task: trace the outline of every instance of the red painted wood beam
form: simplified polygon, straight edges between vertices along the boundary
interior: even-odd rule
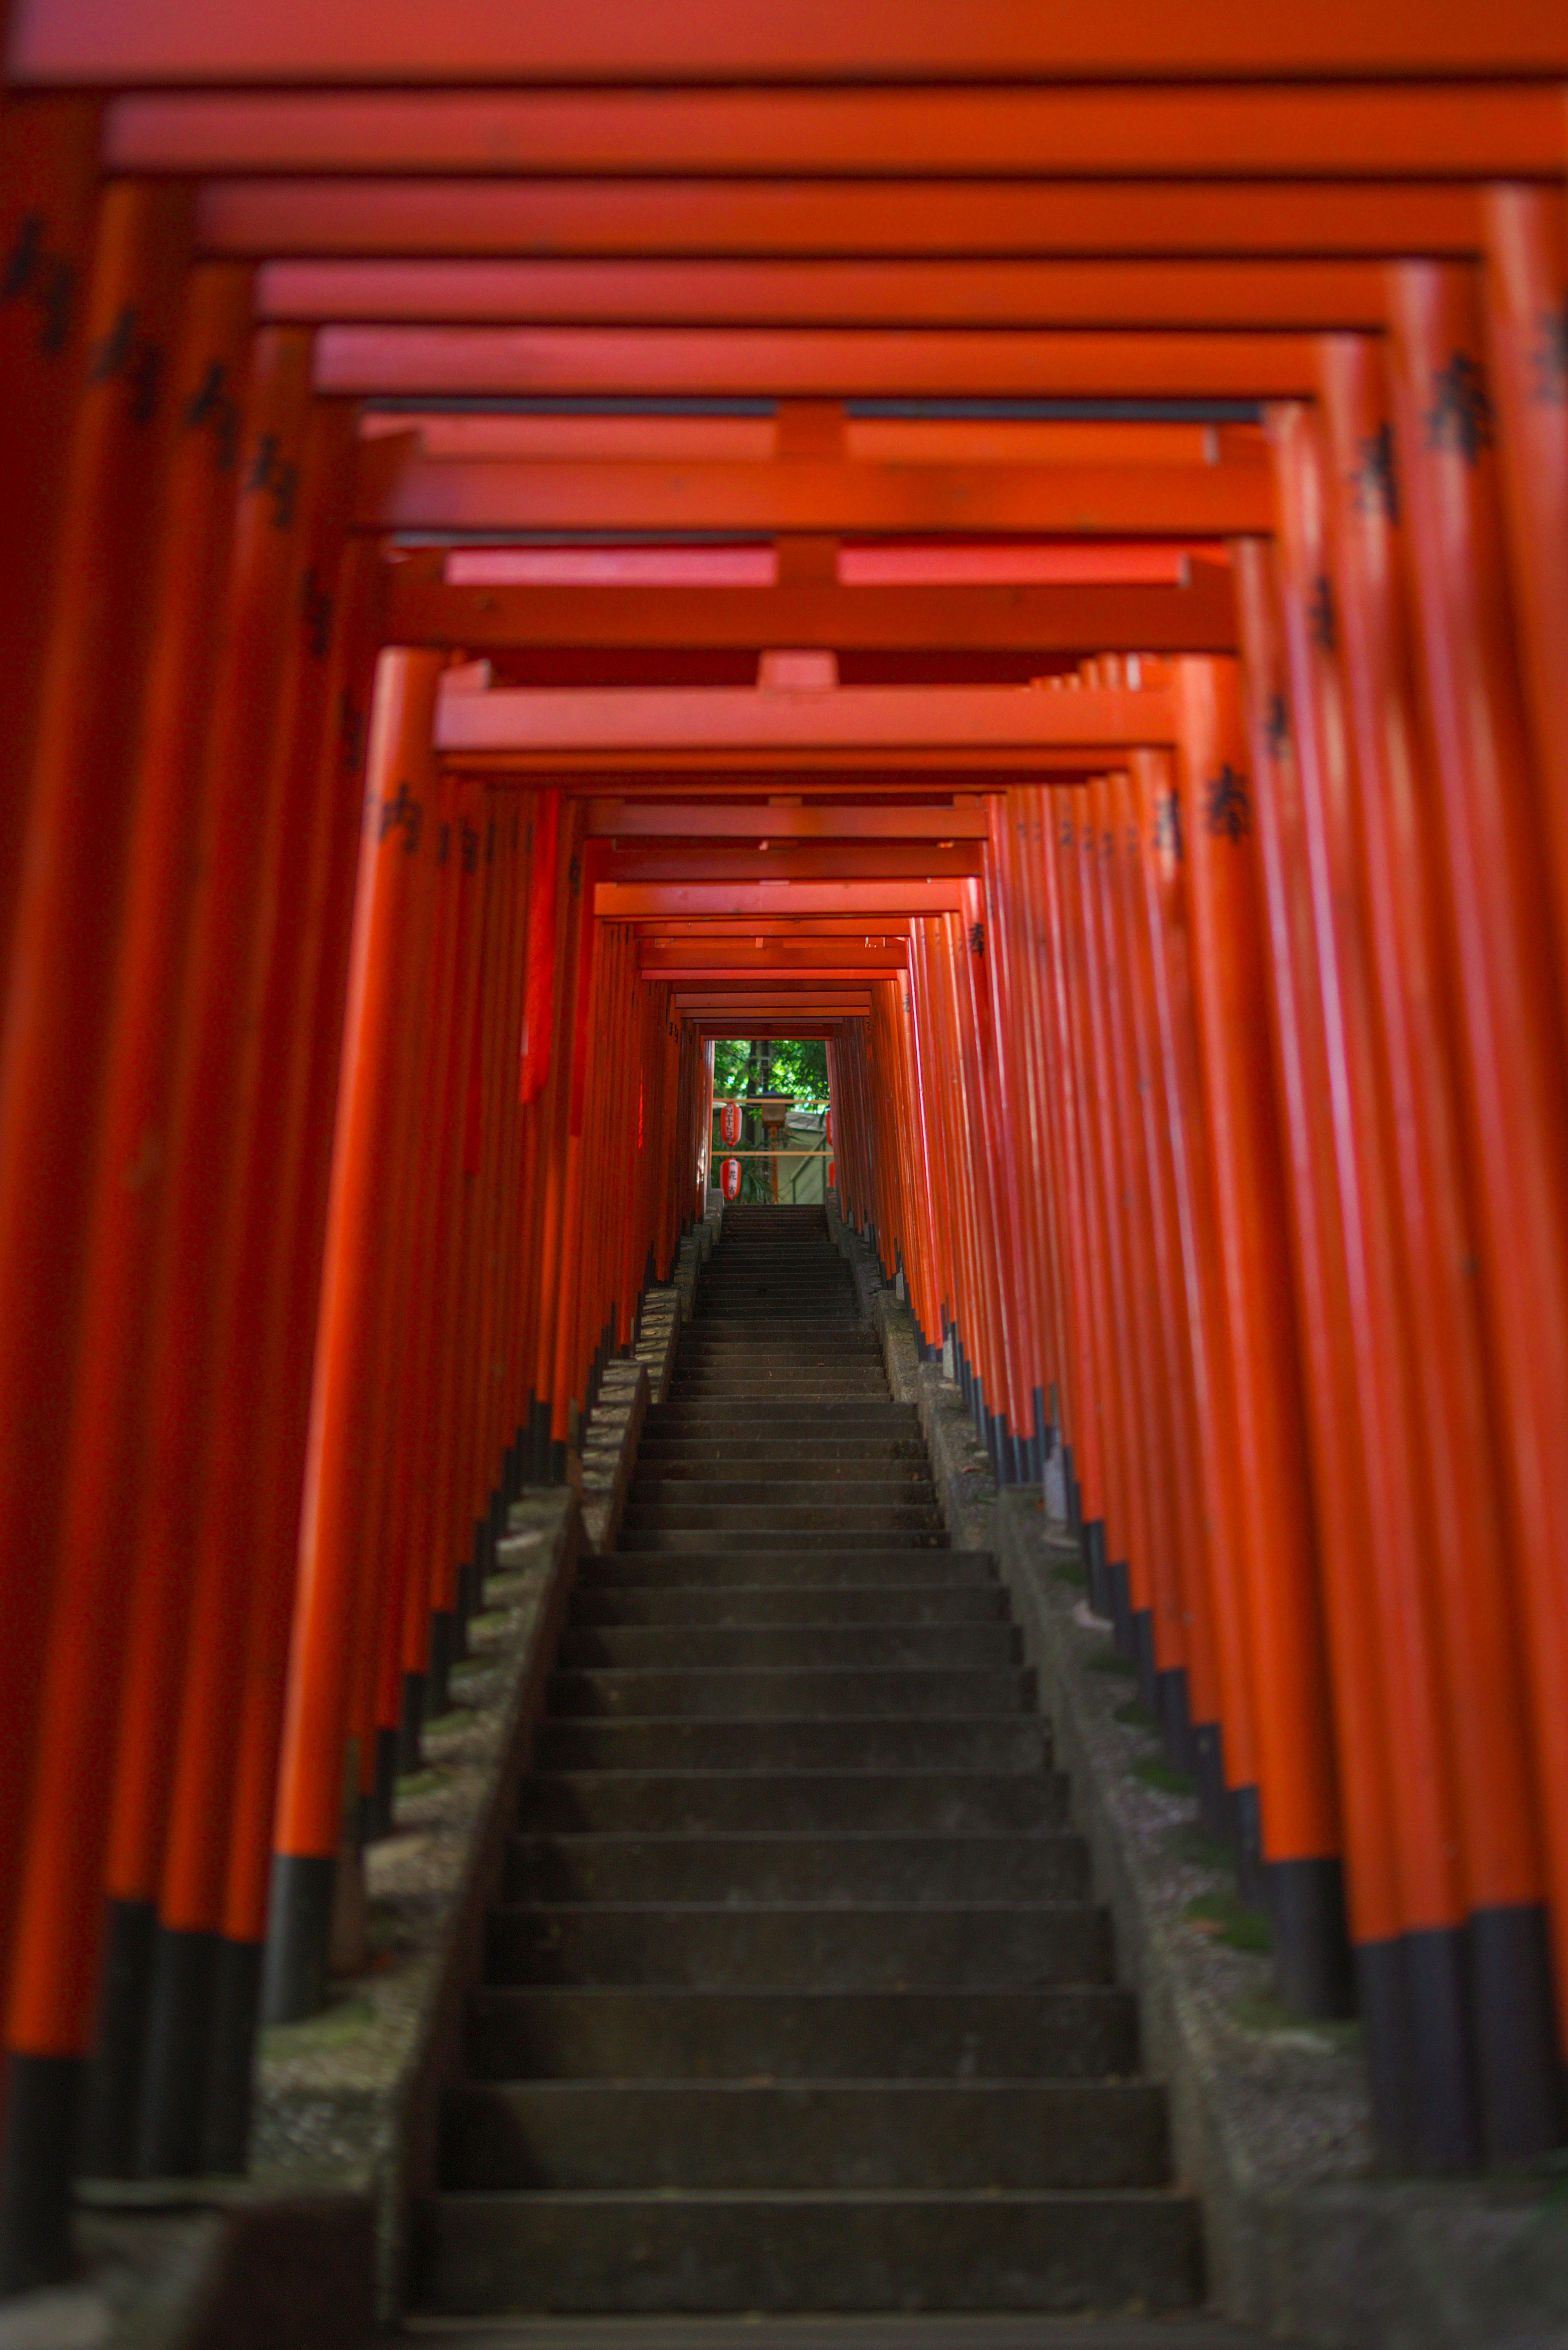
[[[761,960],[719,965],[691,964],[642,959],[639,965],[639,975],[646,979],[661,979],[688,985],[695,983],[740,983],[769,979],[776,973],[787,975],[793,982],[815,986],[853,984],[871,972],[888,976],[906,967],[902,961],[887,961],[874,964],[846,964],[772,965]]]
[[[493,458],[558,462],[585,459],[661,463],[766,463],[782,456],[902,463],[1168,464],[1206,465],[1234,458],[1265,461],[1261,427],[1162,421],[856,415],[834,401],[784,400],[764,414],[599,413],[367,410],[358,427],[365,439],[414,433],[423,457],[442,460]]]
[[[317,386],[323,393],[354,396],[859,396],[1309,398],[1315,388],[1315,343],[1306,335],[1152,332],[719,328],[351,325],[326,326],[317,337]]]
[[[792,804],[761,796],[748,805],[597,799],[588,803],[587,836],[626,842],[633,837],[650,840],[815,841],[822,840],[925,841],[950,846],[959,841],[982,842],[988,837],[989,817],[982,803],[956,807],[919,806]]]
[[[634,463],[431,462],[421,459],[413,435],[369,442],[360,450],[354,525],[377,532],[581,531],[918,534],[944,531],[1222,538],[1272,534],[1275,519],[1272,475],[1265,463],[1200,466],[905,466],[794,463],[665,465]]]
[[[257,274],[257,315],[278,322],[317,324],[348,321],[607,325],[855,327],[973,328],[1378,329],[1384,318],[1385,291],[1377,260],[1129,258],[1001,259],[962,258],[562,259],[456,258],[297,259],[265,263]]]
[[[305,255],[1465,255],[1483,246],[1480,190],[1466,182],[1355,180],[1317,183],[1244,180],[1209,185],[1184,181],[888,182],[620,179],[210,179],[197,191],[196,239],[207,253],[249,258]]]
[[[1162,691],[1015,687],[847,687],[814,691],[712,689],[622,691],[522,690],[444,693],[438,708],[437,747],[446,754],[577,753],[609,758],[628,751],[663,754],[708,750],[737,751],[944,750],[967,755],[985,746],[1013,751],[1051,748],[1103,754],[1131,746],[1168,743],[1175,740],[1175,712],[1169,696]]]
[[[1050,78],[1068,71],[1064,48],[1040,86],[911,88],[907,68],[878,87],[439,89],[219,91],[139,90],[112,103],[105,128],[105,165],[117,172],[559,174],[776,177],[951,175],[959,179],[1179,176],[1193,180],[1558,176],[1563,141],[1561,92],[1549,82],[1489,80],[1459,88],[1430,79],[1440,63],[1437,45],[1416,64],[1416,80],[1308,88],[1190,81],[1179,88],[1155,87],[1152,53],[1134,43],[1122,55],[1142,86],[1096,90]],[[502,45],[465,73],[455,48],[419,79],[511,80]],[[44,50],[24,32],[12,63],[21,76],[47,69]],[[311,78],[304,44],[269,78],[285,83]],[[1374,37],[1382,16],[1339,0],[1334,15],[1351,12]],[[442,44],[447,12],[423,12],[432,43]],[[101,15],[135,23],[120,0],[96,0]],[[1532,0],[1542,23],[1558,21],[1554,0]],[[1484,35],[1473,0],[1450,0]],[[167,77],[134,68],[118,78],[149,83]],[[227,71],[195,77],[221,82],[241,78]],[[328,29],[338,11],[317,10]]]
[[[947,848],[932,843],[867,840],[804,842],[763,850],[753,846],[656,841],[631,847],[605,847],[600,853],[599,868],[606,880],[629,882],[691,881],[694,882],[856,880],[955,879],[984,873],[984,843],[970,840]]]
[[[912,917],[962,910],[962,882],[908,880],[880,883],[846,881],[696,883],[669,882],[644,884],[597,882],[595,888],[595,914],[613,920],[645,920],[663,916],[773,916],[852,915],[867,918]]]
[[[632,926],[639,939],[649,943],[687,944],[695,948],[732,941],[760,944],[765,941],[824,944],[831,942],[903,946],[909,933],[909,919],[877,916],[870,925],[864,918],[820,915],[795,919],[769,915],[748,920],[738,917],[674,918],[639,920]]]
[[[1189,566],[1188,585],[799,587],[731,588],[450,586],[408,565],[392,567],[388,585],[387,635],[393,643],[456,645],[476,653],[535,645],[723,648],[806,644],[839,650],[1033,650],[1043,654],[1134,648],[1150,651],[1233,651],[1237,641],[1234,595],[1228,567],[1201,562]]]

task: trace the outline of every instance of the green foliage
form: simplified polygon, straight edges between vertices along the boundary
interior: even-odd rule
[[[1133,1764],[1134,1774],[1146,1784],[1161,1792],[1187,1796],[1196,1795],[1196,1784],[1190,1778],[1174,1769],[1161,1758],[1155,1756],[1137,1761]]]
[[[1104,1648],[1096,1650],[1087,1659],[1089,1669],[1130,1679],[1135,1673],[1135,1666],[1108,1643]],[[1080,1569],[1079,1580],[1086,1584],[1086,1575]]]
[[[1120,1724],[1152,1731],[1156,1726],[1152,1718],[1139,1700],[1134,1699],[1115,1708],[1114,1717]]]
[[[819,1112],[829,1105],[826,1045],[820,1040],[773,1040],[771,1046],[771,1066],[764,1080],[761,1066],[753,1069],[750,1040],[727,1038],[715,1044],[715,1098],[720,1100],[762,1090],[794,1095],[797,1108]],[[759,1062],[769,1049],[765,1045],[761,1050]]]
[[[1187,1918],[1230,1948],[1261,1953],[1272,1950],[1272,1934],[1268,1920],[1246,1906],[1236,1892],[1227,1888],[1196,1897],[1186,1905]]]

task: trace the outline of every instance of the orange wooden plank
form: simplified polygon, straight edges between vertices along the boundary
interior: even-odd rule
[[[1459,181],[1200,183],[1184,181],[888,182],[610,179],[352,179],[217,177],[197,191],[197,243],[208,252],[250,257],[315,255],[655,254],[1207,254],[1384,255],[1476,253],[1484,244],[1478,190]]]
[[[761,796],[748,805],[594,799],[588,806],[587,835],[624,841],[634,837],[649,839],[807,840],[829,839],[929,842],[985,841],[989,821],[982,803],[959,807],[864,806],[834,804],[790,805]]]
[[[757,880],[772,881],[935,879],[980,875],[984,869],[984,844],[972,841],[944,847],[929,842],[867,840],[813,841],[763,849],[753,845],[651,841],[632,847],[606,847],[599,865],[605,879],[628,882]]]
[[[666,882],[649,884],[598,882],[595,888],[594,910],[600,919],[615,920],[643,920],[663,915],[803,915],[912,916],[961,910],[961,882],[909,880],[881,883],[846,881],[696,883]]]
[[[1559,73],[1568,65],[1568,29],[1555,0],[1500,0],[1481,10],[1470,0],[1385,0],[1374,10],[1355,0],[1295,0],[1264,10],[1249,0],[1193,0],[1179,10],[1159,0],[1104,0],[1089,10],[1064,0],[1016,8],[1013,0],[982,0],[959,10],[947,0],[866,0],[853,10],[814,0],[740,10],[722,0],[681,0],[680,6],[650,9],[639,0],[601,0],[576,9],[517,9],[511,0],[454,0],[437,10],[417,0],[234,0],[222,10],[191,0],[23,0],[15,12],[9,69],[20,82],[993,82],[997,80],[1197,80],[1199,75],[1349,75]]]
[[[993,259],[963,258],[448,258],[298,259],[266,262],[257,270],[257,315],[295,324],[353,321],[898,327],[1046,328],[1378,328],[1384,313],[1376,259]]]
[[[954,529],[1019,534],[1155,534],[1186,537],[1268,535],[1273,525],[1273,488],[1266,466],[904,466],[798,463],[688,465],[676,469],[648,463],[426,463],[419,458],[410,439],[373,441],[363,449],[355,514],[357,527],[381,532],[538,531],[923,533]]]
[[[848,687],[817,691],[768,691],[742,689],[596,691],[531,690],[444,693],[438,709],[436,745],[445,753],[659,753],[691,750],[943,748],[969,754],[976,746],[1068,748],[1094,752],[1171,742],[1174,731],[1173,707],[1166,692],[1082,688],[1058,691],[1025,687]]]
[[[798,644],[849,649],[973,649],[1091,651],[1136,647],[1149,651],[1232,650],[1236,641],[1234,596],[1228,570],[1212,564],[1192,565],[1189,586],[940,587],[818,588],[453,587],[399,566],[389,575],[387,629],[389,642],[458,645],[476,653],[515,646],[763,647]]]

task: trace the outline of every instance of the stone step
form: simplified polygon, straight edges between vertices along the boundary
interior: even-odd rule
[[[1024,2190],[842,2192],[780,2191],[500,2193],[439,2196],[431,2212],[423,2284],[428,2302],[453,2314],[504,2310],[567,2313],[886,2312],[890,2310],[1063,2311],[1137,2305],[1154,2312],[1193,2308],[1202,2294],[1199,2207],[1189,2195],[1149,2188],[1121,2191]]]
[[[483,1989],[470,1995],[466,2016],[467,2074],[472,2079],[974,2079],[1098,2077],[1131,2074],[1137,2063],[1137,2007],[1128,1991],[1110,1985],[1012,1991],[699,1991],[639,1987]]]
[[[1085,1903],[649,1905],[576,1904],[498,1905],[488,1913],[486,1979],[492,1983],[664,1984],[692,1987],[919,1988],[1102,1983],[1111,1981],[1109,1922],[1106,1913]]]
[[[768,1771],[1033,1770],[1046,1767],[1045,1732],[1037,1715],[1020,1712],[964,1718],[935,1715],[920,1720],[884,1717],[720,1721],[697,1717],[631,1720],[588,1716],[545,1719],[536,1734],[536,1766],[546,1771]]]
[[[921,1522],[930,1523],[940,1517],[933,1484],[929,1473],[908,1470],[878,1479],[844,1477],[835,1480],[784,1476],[771,1478],[714,1471],[706,1476],[648,1477],[640,1468],[628,1488],[628,1508],[679,1512],[684,1523],[688,1509],[718,1507],[865,1513],[888,1507],[901,1513],[915,1505],[926,1513]]]
[[[652,1502],[628,1499],[622,1524],[626,1532],[709,1529],[739,1533],[752,1532],[847,1534],[859,1531],[939,1530],[943,1521],[936,1501],[898,1500],[850,1503],[832,1499],[812,1502],[710,1502],[684,1496],[677,1500]]]
[[[639,1552],[699,1555],[711,1551],[727,1551],[738,1557],[762,1559],[767,1555],[807,1554],[839,1555],[846,1535],[856,1530],[838,1523],[815,1529],[768,1524],[759,1526],[706,1525],[622,1526],[622,1554]],[[899,1547],[910,1553],[948,1550],[949,1538],[945,1531],[926,1526],[889,1526],[883,1513],[867,1513],[873,1522],[862,1530],[883,1551]],[[753,1515],[766,1520],[767,1513],[758,1510]]]
[[[548,1684],[547,1707],[552,1719],[580,1715],[664,1719],[695,1716],[728,1720],[889,1717],[917,1726],[931,1716],[1004,1715],[1032,1709],[1033,1679],[1028,1669],[791,1669],[742,1668],[603,1668],[556,1672]]]
[[[639,1475],[699,1472],[716,1460],[742,1465],[747,1473],[776,1467],[787,1473],[806,1463],[816,1477],[830,1478],[857,1470],[870,1477],[888,1471],[929,1473],[924,1444],[917,1435],[866,1433],[857,1437],[822,1435],[771,1438],[760,1431],[731,1433],[716,1439],[697,1434],[645,1436],[636,1459]]]
[[[649,1407],[645,1423],[649,1436],[683,1435],[712,1429],[740,1434],[777,1434],[804,1441],[819,1433],[844,1439],[865,1430],[883,1435],[919,1437],[915,1407],[890,1400],[824,1402],[797,1399],[776,1399],[774,1409],[754,1399],[713,1399],[681,1402],[665,1401]]]
[[[766,1557],[765,1574],[772,1587],[785,1588],[792,1585],[819,1586],[826,1578],[870,1586],[958,1587],[967,1586],[1000,1590],[992,1554],[926,1545],[913,1550],[903,1544],[847,1549],[841,1544],[815,1544],[776,1548]],[[575,1591],[629,1586],[752,1586],[757,1582],[760,1570],[744,1557],[722,1549],[691,1547],[681,1556],[678,1571],[640,1551],[620,1550],[579,1560]]]
[[[1022,1662],[1022,1641],[1016,1627],[1004,1620],[977,1624],[901,1625],[697,1626],[692,1625],[591,1627],[573,1623],[563,1637],[556,1665],[563,1670],[637,1668],[811,1670],[901,1670],[948,1668],[1006,1669]]]
[[[524,1784],[518,1816],[524,1829],[598,1834],[742,1833],[766,1825],[774,1832],[831,1834],[846,1831],[958,1835],[1056,1828],[1067,1823],[1068,1783],[1042,1759],[1040,1765],[1013,1768],[865,1770],[758,1769],[652,1771],[618,1770],[537,1773]]]
[[[1088,1890],[1087,1853],[1082,1838],[1073,1834],[888,1835],[859,1831],[806,1836],[778,1830],[738,1835],[518,1835],[509,1842],[504,1895],[513,1902],[709,1903],[722,1901],[764,1902],[1064,1901],[1084,1899]]]
[[[646,1446],[640,1449],[635,1475],[638,1488],[678,1487],[718,1480],[753,1482],[772,1492],[784,1485],[805,1481],[815,1486],[830,1485],[836,1493],[857,1482],[896,1492],[912,1484],[929,1489],[931,1482],[926,1462],[909,1445],[907,1458],[884,1440],[879,1454],[869,1445],[841,1444],[826,1458],[827,1447],[804,1444],[770,1451],[755,1439],[742,1444],[689,1440],[683,1448]]]
[[[1006,1595],[1001,1586],[943,1582],[922,1585],[804,1585],[753,1583],[718,1587],[681,1583],[594,1589],[579,1582],[572,1596],[569,1622],[574,1628],[678,1626],[753,1628],[768,1626],[971,1625],[1010,1622]]]
[[[558,2082],[466,2083],[449,2091],[443,2104],[440,2158],[443,2184],[453,2189],[835,2189],[839,2190],[1147,2188],[1161,2183],[1168,2161],[1164,2098],[1146,2082]]]

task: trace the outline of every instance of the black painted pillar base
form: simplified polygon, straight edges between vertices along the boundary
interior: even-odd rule
[[[1062,1443],[1064,1487],[1069,1530],[1082,1538],[1085,1532],[1082,1505],[1082,1491],[1075,1473],[1074,1448],[1070,1442]]]
[[[1269,1897],[1262,1849],[1261,1810],[1259,1790],[1253,1783],[1230,1791],[1239,1892],[1243,1902],[1260,1915],[1268,1915]]]
[[[432,1610],[430,1622],[429,1659],[426,1677],[425,1700],[426,1717],[431,1721],[438,1720],[451,1709],[450,1676],[457,1631],[457,1617],[452,1611]]]
[[[1232,1847],[1234,1825],[1225,1783],[1220,1725],[1211,1721],[1193,1725],[1197,1783],[1200,1814],[1205,1830],[1217,1843]]]
[[[83,2095],[80,2167],[88,2177],[127,2178],[134,2175],[146,2046],[148,2012],[158,1927],[154,1903],[111,1900],[107,1905],[103,1964],[95,2048]]]
[[[78,2056],[34,2055],[12,2051],[5,2057],[3,2137],[0,2141],[0,2298],[69,2281],[74,2267],[72,2234],[73,2189],[81,2129],[85,2064]]]
[[[1475,2052],[1469,1997],[1468,1936],[1463,1927],[1411,1932],[1405,1937],[1417,2067],[1418,2145],[1421,2166],[1443,2175],[1474,2169],[1482,2158],[1480,2114],[1475,2094]]]
[[[1133,1654],[1140,1699],[1146,1710],[1155,1721],[1158,1720],[1158,1678],[1155,1655],[1153,1613],[1150,1607],[1131,1611]]]
[[[1114,1609],[1110,1571],[1106,1555],[1104,1521],[1095,1520],[1082,1523],[1082,1530],[1090,1609],[1106,1622],[1112,1620]]]
[[[1375,2137],[1381,2168],[1450,2176],[1478,2167],[1481,2156],[1479,2118],[1473,2089],[1473,2054],[1467,2007],[1464,1929],[1456,1928],[1424,1930],[1356,1947],[1355,1961],[1365,2022]]]
[[[264,1960],[262,2020],[267,2024],[298,2022],[317,2012],[326,2003],[336,1872],[336,1856],[279,1855],[274,1856],[271,1877],[268,1938]]]
[[[1523,1904],[1493,1907],[1471,1913],[1467,1928],[1481,2128],[1487,2162],[1503,2166],[1533,2161],[1563,2142],[1564,2119],[1557,2052],[1548,1919],[1542,1905]]]
[[[546,1482],[553,1486],[563,1486],[567,1481],[567,1467],[568,1447],[565,1440],[556,1440],[552,1437],[549,1441],[549,1462]]]
[[[1335,1857],[1312,1857],[1265,1863],[1264,1870],[1272,1933],[1276,1985],[1282,2002],[1304,2020],[1347,2019],[1356,2012],[1355,1975],[1347,1933],[1341,1863]]]
[[[1111,1561],[1108,1570],[1111,1594],[1114,1644],[1118,1653],[1129,1663],[1136,1663],[1136,1647],[1130,1596],[1130,1578],[1128,1564],[1126,1560]]]
[[[1029,1443],[1029,1482],[1044,1486],[1046,1463],[1052,1456],[1054,1434],[1046,1407],[1044,1390],[1037,1387],[1033,1392],[1033,1425]]]
[[[223,1939],[219,1946],[213,2028],[202,2138],[202,2170],[211,2175],[244,2175],[247,2168],[254,2080],[254,2048],[258,2025],[264,1950],[262,1943]]]
[[[425,1712],[426,1676],[421,1672],[405,1672],[403,1676],[403,1700],[398,1733],[398,1773],[399,1777],[412,1775],[423,1767],[421,1736]]]
[[[381,1726],[377,1731],[375,1782],[370,1792],[360,1796],[358,1810],[359,1841],[366,1844],[378,1841],[395,1832],[395,1785],[399,1772],[400,1731]]]
[[[213,2036],[221,1938],[213,1931],[176,1929],[161,1925],[155,1952],[145,2081],[138,2149],[138,2171],[142,2177],[178,2178],[199,2176],[203,2163],[203,2126],[209,2053]]]
[[[480,1562],[471,1557],[462,1562],[458,1576],[459,1611],[463,1629],[462,1653],[465,1656],[468,1652],[466,1634],[467,1627],[474,1618],[484,1612],[484,1580]]]
[[[1195,1781],[1197,1774],[1197,1751],[1190,1717],[1186,1668],[1177,1668],[1159,1672],[1157,1678],[1157,1717],[1159,1722],[1167,1755],[1173,1768]]]

